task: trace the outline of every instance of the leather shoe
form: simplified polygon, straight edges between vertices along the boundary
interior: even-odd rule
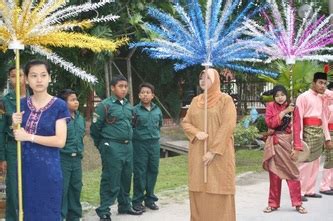
[[[303,195],[306,197],[315,198],[322,198],[322,195],[314,193],[315,194],[307,194]]]
[[[111,219],[110,215],[102,215],[104,216],[100,217],[100,221],[111,221]]]
[[[118,210],[118,213],[121,214],[138,215],[140,215],[144,212],[140,211],[137,211],[132,208],[130,208],[126,211],[122,211]]]
[[[333,190],[328,190],[324,191],[320,191],[320,193],[327,195],[333,195]]]
[[[301,201],[305,202],[309,200],[304,196],[301,196]]]
[[[147,204],[145,204],[146,207],[152,210],[159,210],[159,208],[155,203],[154,201],[153,203]]]
[[[146,212],[146,211],[145,207],[141,204],[137,204],[139,205],[134,205],[132,206],[135,211],[139,211]]]

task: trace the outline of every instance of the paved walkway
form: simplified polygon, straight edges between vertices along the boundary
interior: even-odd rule
[[[283,185],[281,201],[281,206],[279,210],[269,214],[266,214],[261,211],[267,206],[268,189],[269,187],[268,174],[264,172],[262,173],[249,173],[241,175],[237,178],[236,209],[238,221],[295,221],[299,220],[304,221],[333,221],[333,196],[329,196],[323,195],[323,199],[309,199],[309,201],[304,203],[305,206],[309,213],[304,215],[297,213],[293,207],[292,209],[286,181]],[[116,208],[114,205],[112,208],[113,213],[112,220],[115,221],[170,221],[189,221],[189,207],[188,196],[186,188],[185,188],[165,194],[159,202],[160,207],[160,211],[151,211],[149,210],[141,216],[117,215]],[[92,211],[84,217],[84,221],[97,221],[99,220],[93,211]],[[321,178],[321,172],[320,172],[317,184]]]

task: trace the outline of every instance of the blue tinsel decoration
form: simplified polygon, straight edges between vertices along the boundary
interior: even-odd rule
[[[159,36],[151,41],[143,41],[129,45],[132,47],[140,47],[153,58],[162,59],[171,59],[176,61],[175,66],[175,70],[181,70],[188,67],[199,64],[210,64],[215,67],[228,68],[238,71],[247,73],[262,74],[274,77],[278,75],[276,72],[258,69],[249,65],[249,62],[259,61],[266,58],[261,54],[248,47],[252,40],[242,39],[244,31],[243,23],[247,17],[252,16],[265,6],[256,7],[251,0],[240,14],[235,15],[239,0],[228,1],[218,0],[207,0],[206,12],[205,19],[198,0],[187,0],[186,10],[179,4],[174,5],[174,8],[177,13],[177,18],[158,9],[150,7],[148,10],[148,14],[159,22],[159,26],[147,23],[144,25],[148,30]],[[225,2],[223,9],[222,6],[223,2]]]

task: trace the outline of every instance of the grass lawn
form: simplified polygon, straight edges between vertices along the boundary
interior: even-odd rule
[[[157,193],[162,191],[175,189],[179,187],[187,185],[187,156],[183,155],[179,156],[166,158],[161,159],[160,164],[160,170],[158,179],[157,184],[155,189]],[[250,171],[262,171],[261,167],[262,151],[243,149],[236,151],[236,173],[238,174]],[[81,201],[88,202],[94,205],[98,205],[99,201],[99,192],[100,172],[101,174],[100,167],[92,170],[84,172],[83,179],[84,184],[81,199]]]
[[[263,171],[262,164],[263,151],[245,149],[241,149],[236,152],[236,174],[239,174],[251,171],[254,172],[258,172]]]

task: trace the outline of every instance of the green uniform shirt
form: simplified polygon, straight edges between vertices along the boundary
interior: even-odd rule
[[[4,129],[5,127],[5,108],[4,103],[2,98],[0,98],[0,161],[3,161],[5,158],[5,147],[4,149],[5,143]]]
[[[134,116],[134,120],[133,139],[136,140],[140,140],[159,139],[160,137],[160,129],[162,125],[163,120],[162,113],[160,109],[156,104],[152,103],[151,104],[151,109],[149,110],[145,107],[143,106],[141,102],[135,106],[133,112]]]
[[[69,154],[76,153],[81,156],[82,156],[83,150],[84,149],[83,138],[85,134],[85,121],[83,117],[81,116],[79,112],[75,112],[75,116],[70,118],[71,119],[67,126],[67,137],[65,146],[61,151],[62,154]]]
[[[114,96],[104,99],[96,108],[96,110],[93,116],[93,121],[91,125],[90,132],[95,144],[98,147],[100,141],[103,139],[118,141],[132,140],[133,133],[132,126],[132,111],[133,109],[127,99],[123,99],[123,104]]]
[[[5,112],[6,118],[5,116],[6,122],[6,126],[5,131],[9,136],[13,137],[13,134],[11,129],[10,128],[11,124],[12,126],[12,115],[15,111],[16,113],[16,97],[15,92],[14,90],[10,90],[9,93],[8,93],[3,97],[3,101],[5,106]]]
[[[12,131],[10,127],[11,127],[12,123],[12,115],[16,110],[16,99],[14,90],[11,90],[1,99],[4,107],[4,109],[0,115],[0,159],[1,161],[5,160],[5,149],[7,141],[11,140],[14,141],[14,139]],[[11,150],[16,152],[16,148],[15,150]],[[3,113],[4,110],[5,113]]]

